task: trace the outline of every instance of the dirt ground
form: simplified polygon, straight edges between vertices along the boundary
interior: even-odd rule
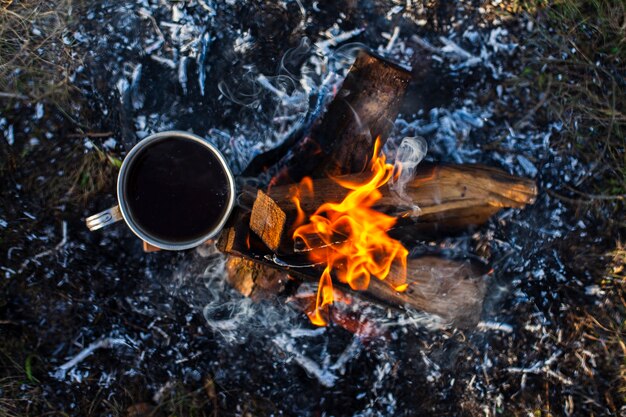
[[[626,364],[624,208],[626,170],[624,166],[626,10],[621,2],[560,2],[556,5],[492,1],[437,2],[342,1],[330,6],[304,1],[69,2],[46,2],[2,1],[0,132],[0,416],[74,415],[79,416],[252,416],[531,415],[535,416],[626,415]],[[321,111],[314,103],[324,101],[324,77],[341,79],[353,48],[364,45],[408,66],[425,57],[415,53],[426,42],[435,80],[428,90],[410,89],[389,142],[418,134],[429,142],[428,160],[488,164],[537,181],[540,191],[536,204],[523,210],[504,210],[478,231],[418,244],[481,256],[495,269],[478,329],[431,328],[428,317],[367,306],[363,314],[389,331],[386,338],[364,343],[336,325],[318,331],[282,297],[255,305],[224,283],[223,258],[214,248],[145,254],[138,239],[122,224],[91,234],[84,225],[85,217],[115,204],[116,173],[128,149],[147,134],[168,129],[190,130],[208,139],[224,153],[237,175],[254,156],[279,144],[293,127]],[[78,361],[77,354],[91,346],[94,352]],[[266,88],[261,74],[281,95]],[[302,358],[315,364],[313,373]]]

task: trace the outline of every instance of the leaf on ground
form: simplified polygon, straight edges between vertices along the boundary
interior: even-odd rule
[[[26,375],[27,378],[30,383],[39,383],[38,379],[33,376],[32,369],[32,362],[34,357],[35,359],[35,355],[31,354],[26,357],[24,368]]]

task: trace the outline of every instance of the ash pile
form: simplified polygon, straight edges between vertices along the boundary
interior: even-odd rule
[[[399,310],[353,296],[336,308],[352,322],[316,327],[296,304],[317,291],[317,283],[305,284],[284,296],[257,301],[244,296],[227,281],[227,257],[210,244],[184,253],[142,254],[140,243],[122,227],[90,237],[77,221],[46,228],[48,241],[61,241],[57,249],[6,273],[36,281],[35,266],[50,257],[56,269],[76,268],[86,274],[81,312],[92,302],[94,311],[75,321],[71,339],[54,336],[47,345],[51,366],[43,390],[56,401],[104,390],[118,396],[134,385],[145,403],[157,404],[180,383],[207,394],[209,408],[225,415],[339,415],[370,416],[438,414],[497,415],[504,410],[529,411],[543,408],[545,400],[565,416],[583,410],[607,411],[586,401],[600,395],[596,383],[579,381],[596,374],[600,350],[574,330],[571,313],[581,305],[598,304],[604,294],[591,273],[572,259],[573,247],[601,245],[588,237],[597,222],[592,214],[579,216],[551,191],[562,183],[579,184],[592,169],[573,157],[557,153],[550,146],[563,127],[559,122],[535,118],[530,90],[513,83],[520,66],[518,55],[532,26],[528,18],[503,19],[498,12],[498,2],[445,4],[441,2],[349,2],[323,6],[317,2],[260,2],[195,0],[176,4],[145,0],[138,2],[105,2],[86,8],[69,39],[86,52],[83,65],[71,77],[75,86],[89,98],[85,109],[108,136],[80,137],[87,152],[99,149],[120,157],[147,135],[169,129],[188,130],[207,139],[224,154],[242,187],[263,187],[274,175],[249,177],[246,171],[256,158],[302,136],[326,112],[358,54],[364,48],[408,68],[422,68],[427,59],[428,71],[411,75],[420,82],[409,85],[383,150],[393,160],[406,137],[420,137],[429,147],[421,163],[480,164],[537,182],[539,190],[535,203],[523,209],[505,208],[479,228],[442,238],[415,240],[412,247],[454,255],[469,254],[493,269],[486,279],[484,299],[471,326],[454,326],[439,315],[410,308]],[[79,218],[112,200],[102,195],[85,209],[65,208]],[[73,307],[59,305],[60,315],[70,315]]]

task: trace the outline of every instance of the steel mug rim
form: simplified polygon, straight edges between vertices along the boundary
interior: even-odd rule
[[[177,130],[170,130],[156,133],[148,136],[136,144],[129,152],[123,160],[117,179],[117,198],[119,207],[124,221],[134,234],[147,243],[164,250],[183,250],[195,247],[216,236],[223,228],[235,205],[235,179],[225,159],[216,147],[203,138],[194,134],[188,132]],[[153,237],[141,229],[133,218],[124,200],[125,182],[129,168],[139,152],[148,146],[167,138],[174,138],[185,139],[194,141],[204,146],[210,150],[218,160],[226,175],[229,189],[229,198],[223,215],[219,223],[212,229],[204,235],[199,238],[193,240],[182,242],[173,242]]]

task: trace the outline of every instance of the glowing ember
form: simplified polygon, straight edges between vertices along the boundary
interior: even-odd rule
[[[309,223],[297,227],[293,234],[294,239],[299,238],[307,248],[317,248],[309,253],[311,260],[325,263],[326,266],[319,283],[315,309],[307,314],[313,323],[321,326],[326,325],[324,309],[333,302],[333,287],[331,274],[341,282],[349,284],[352,289],[359,290],[367,289],[371,276],[384,280],[388,275],[392,265],[396,263],[401,266],[400,284],[395,287],[397,291],[406,291],[406,260],[408,252],[400,242],[388,236],[387,232],[396,222],[395,218],[376,211],[370,208],[383,196],[378,189],[389,181],[392,175],[393,166],[385,163],[384,153],[379,156],[380,142],[377,138],[371,165],[372,176],[366,183],[355,183],[334,178],[337,183],[350,191],[341,203],[326,203],[320,206],[309,219]],[[298,220],[303,220],[306,216],[300,208],[301,195],[304,190],[312,194],[312,181],[306,177],[299,187],[294,190],[292,200],[298,209]],[[324,243],[321,249],[310,241],[313,236]],[[349,238],[337,244],[337,236],[346,236]]]

